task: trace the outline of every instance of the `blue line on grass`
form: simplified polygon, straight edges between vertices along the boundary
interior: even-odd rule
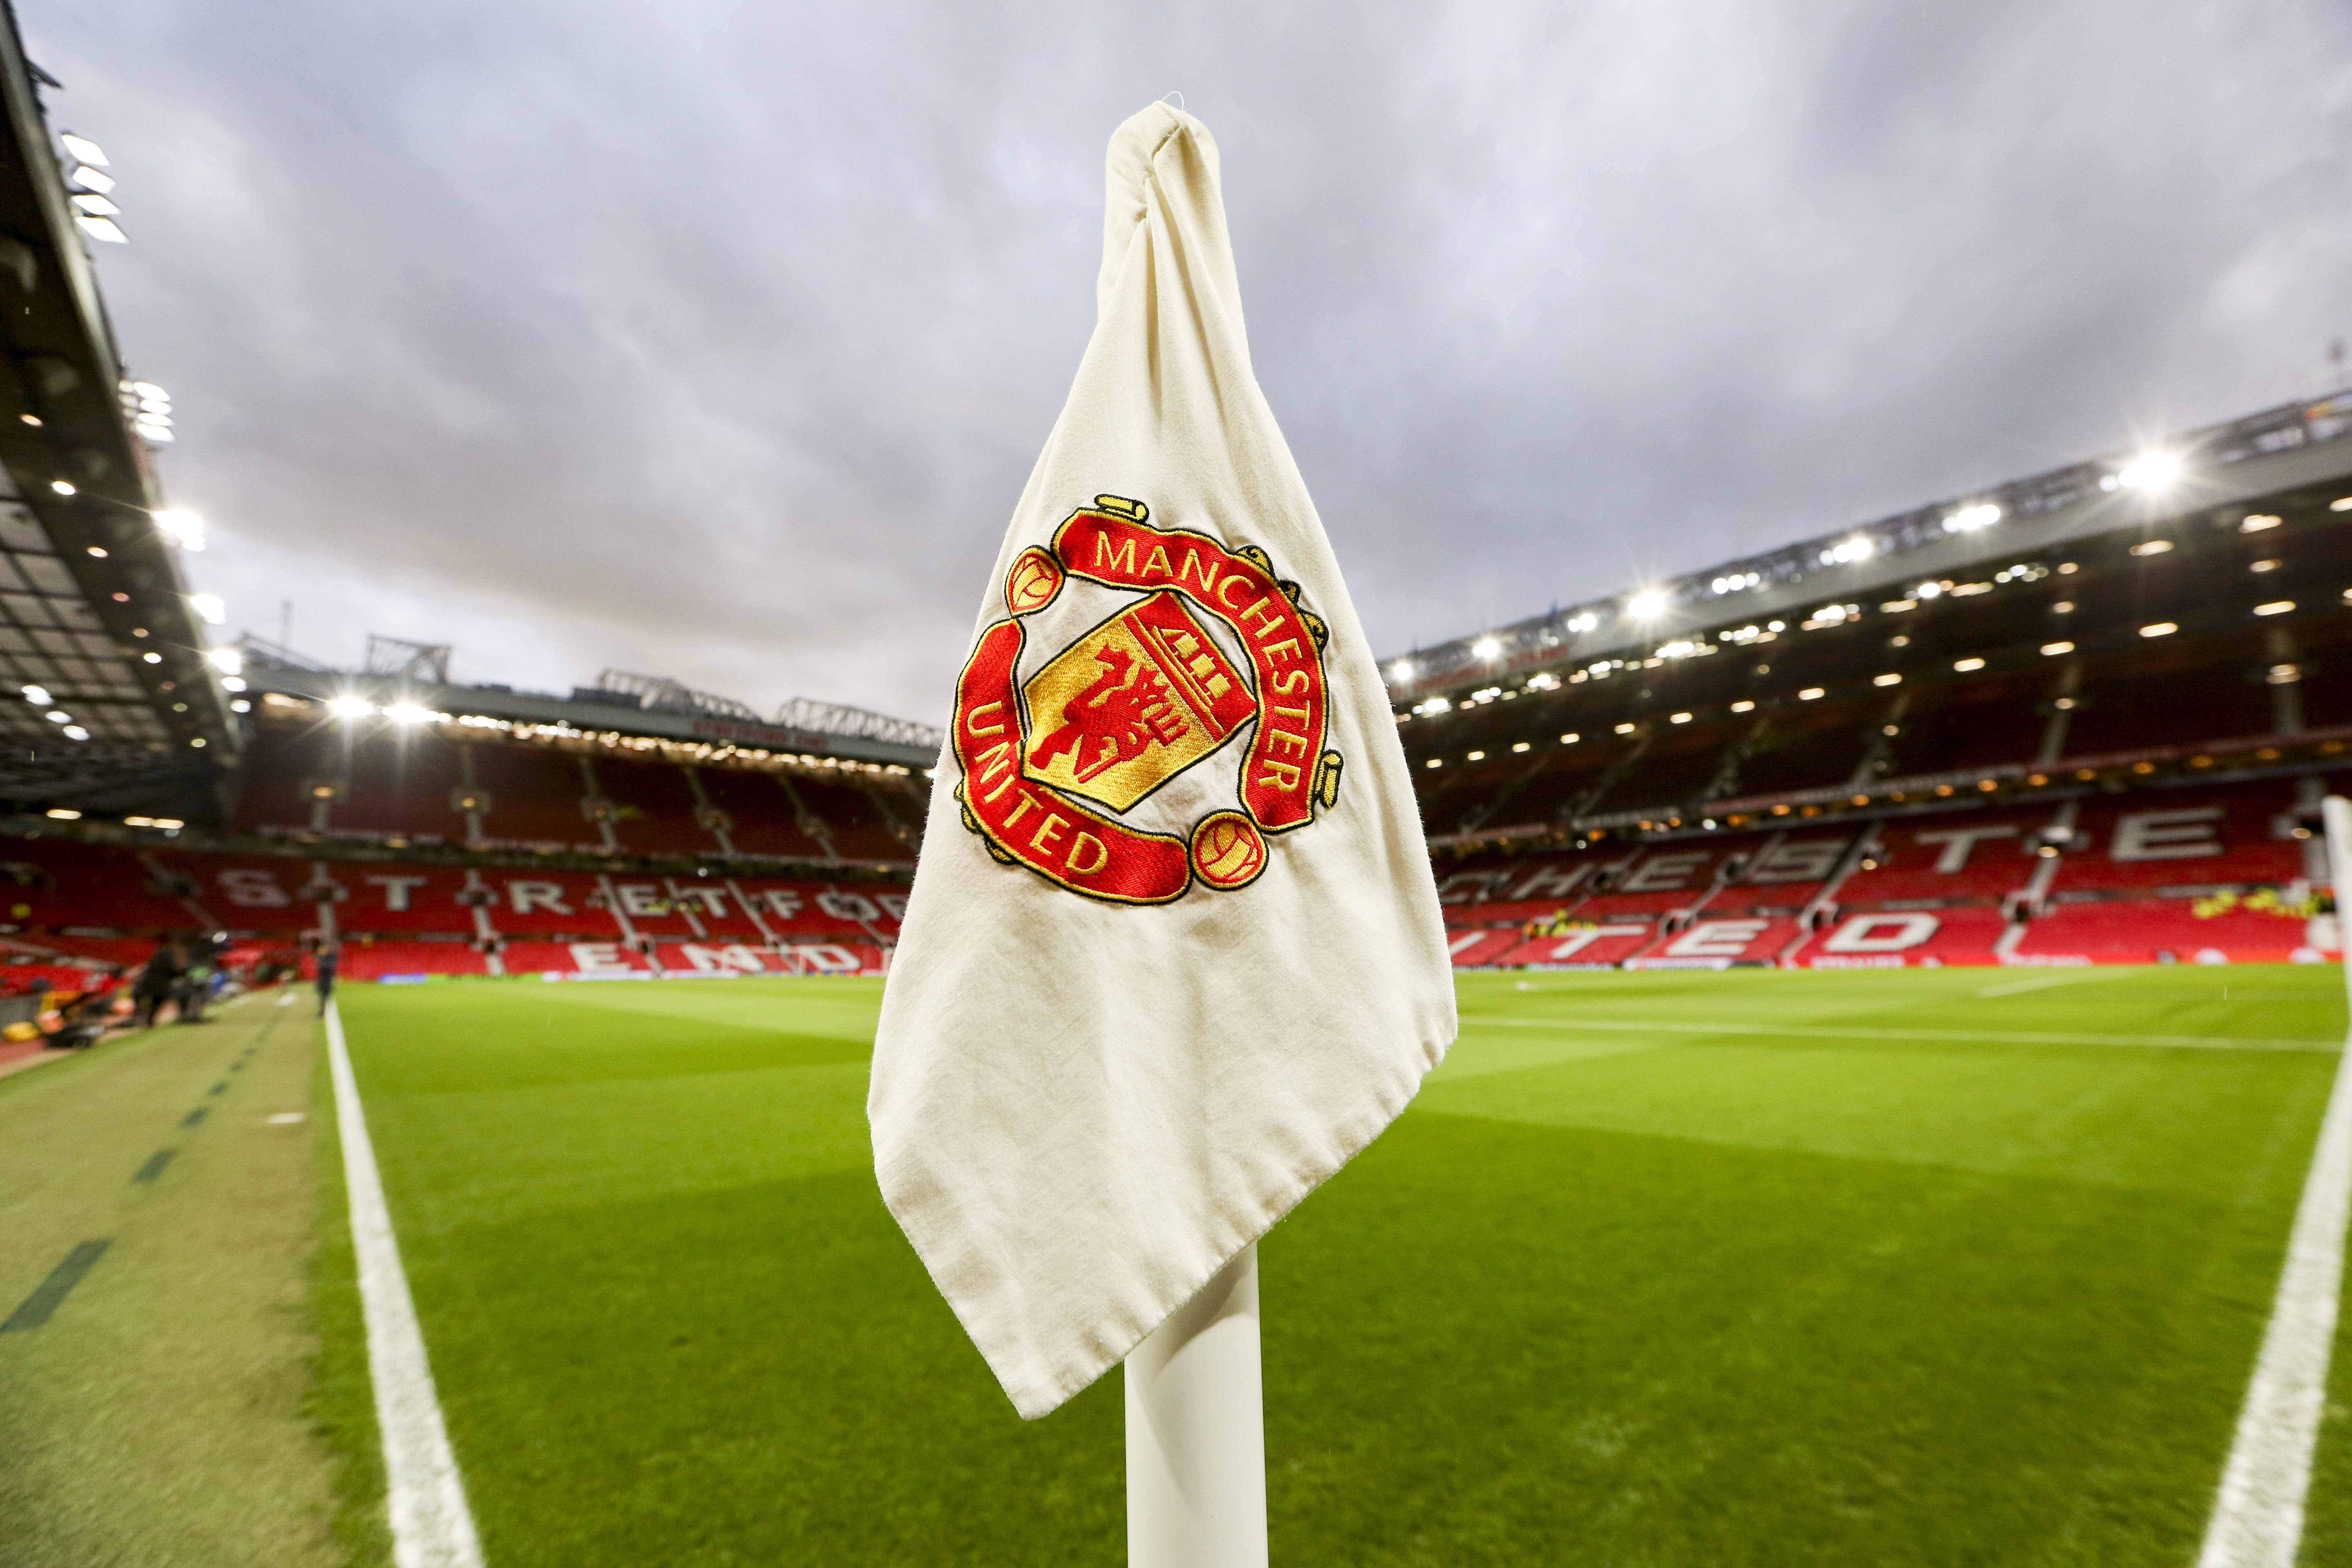
[[[228,1088],[230,1084],[225,1080],[213,1085],[208,1093],[215,1096],[224,1093]]]
[[[134,1176],[133,1181],[137,1183],[153,1183],[175,1156],[176,1150],[165,1149],[157,1152],[147,1160]]]
[[[0,1326],[0,1333],[28,1332],[45,1325],[56,1309],[110,1245],[110,1239],[102,1239],[79,1242]]]
[[[184,1127],[195,1126],[203,1122],[208,1114],[208,1107],[200,1106],[191,1111],[184,1119],[181,1125]]]

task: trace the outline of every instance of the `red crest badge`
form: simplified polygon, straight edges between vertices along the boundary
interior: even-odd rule
[[[993,856],[1088,897],[1126,904],[1167,904],[1198,883],[1224,891],[1248,886],[1270,862],[1269,837],[1304,827],[1337,802],[1342,758],[1327,745],[1326,628],[1262,549],[1229,548],[1202,533],[1152,527],[1144,502],[1102,495],[1062,523],[1049,546],[1024,549],[1004,576],[1004,618],[982,632],[959,680],[951,726],[963,821]]]

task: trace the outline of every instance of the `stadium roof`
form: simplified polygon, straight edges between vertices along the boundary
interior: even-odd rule
[[[205,816],[217,808],[216,788],[237,738],[169,536],[157,520],[163,497],[132,421],[138,395],[126,384],[60,159],[10,11],[0,14],[0,298],[11,308],[0,313],[0,801]]]
[[[569,695],[519,691],[501,685],[466,685],[446,680],[446,651],[373,638],[370,645],[408,649],[425,656],[399,663],[372,657],[367,672],[338,671],[249,634],[239,643],[245,676],[254,689],[326,702],[355,702],[380,708],[402,705],[459,717],[471,716],[594,733],[609,733],[925,769],[935,765],[944,738],[940,729],[842,706],[793,698],[772,719],[735,700],[695,690],[669,678],[606,670],[593,685],[574,688]]]
[[[2313,402],[2290,404],[2200,431],[2141,452],[2080,463],[1601,600],[1594,601],[1383,661],[1390,696],[1400,704],[1485,681],[1494,675],[1595,659],[1739,620],[1803,612],[1822,601],[1882,594],[2002,552],[2028,553],[2069,540],[2337,479],[2352,479],[2352,392]]]

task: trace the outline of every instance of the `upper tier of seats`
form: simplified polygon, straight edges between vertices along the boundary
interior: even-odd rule
[[[1398,718],[1429,834],[1440,842],[1511,829],[1537,831],[1749,813],[1780,799],[1973,786],[1975,778],[2138,767],[2172,778],[2213,764],[2200,752],[2292,745],[2332,756],[2352,747],[2352,685],[2327,675],[2352,656],[2352,536],[2321,499],[2249,532],[2236,510],[2122,529],[2001,567],[1990,564],[1895,598],[1891,591],[1739,624],[1737,593],[1722,599],[1724,623],[1669,643],[1619,644],[1605,657],[1545,665],[1540,649],[1497,653],[1490,675],[1455,669],[1443,690],[1400,691]]]

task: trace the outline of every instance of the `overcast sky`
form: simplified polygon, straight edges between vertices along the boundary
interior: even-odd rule
[[[132,244],[100,256],[128,368],[172,391],[182,440],[160,460],[170,492],[214,527],[194,574],[242,625],[274,638],[288,597],[299,648],[355,664],[367,631],[456,644],[459,676],[562,690],[609,666],[665,674],[768,707],[798,693],[938,721],[1004,525],[1091,329],[1105,139],[1122,118],[1172,88],[1218,136],[1256,363],[1383,655],[2128,444],[2136,434],[2225,419],[2320,389],[2329,339],[2352,333],[2352,6],[2310,0],[1885,4],[1066,5],[420,0],[368,7],[216,0],[16,0],[54,121],[106,147]]]

